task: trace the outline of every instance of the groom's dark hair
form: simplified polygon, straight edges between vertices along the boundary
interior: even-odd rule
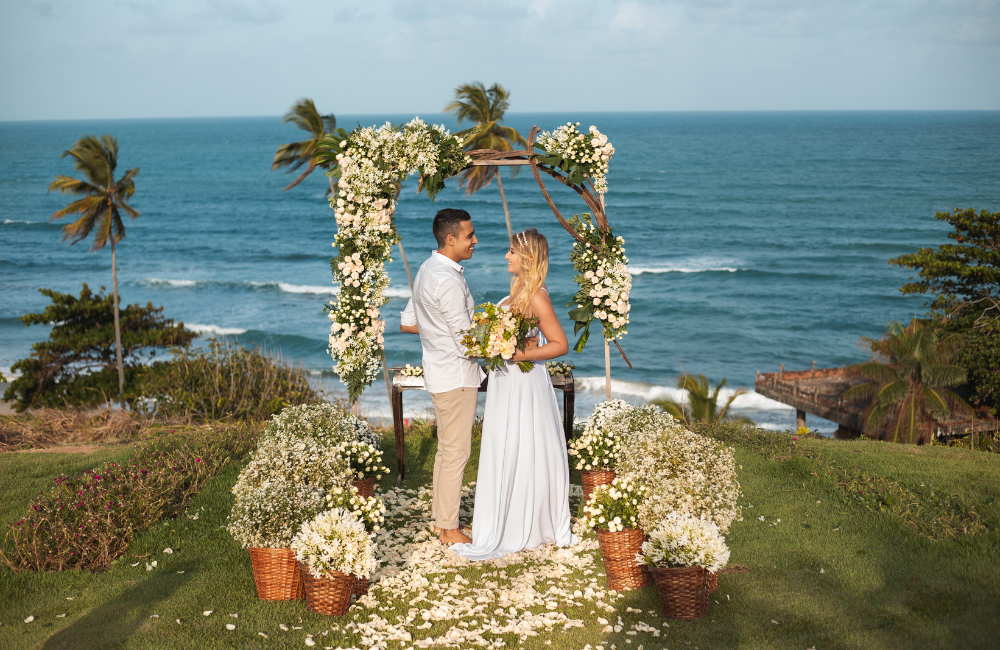
[[[461,231],[461,222],[467,221],[471,221],[471,216],[466,210],[446,208],[439,211],[436,215],[434,219],[432,228],[434,236],[439,246],[445,246],[447,235],[453,235],[457,238]]]

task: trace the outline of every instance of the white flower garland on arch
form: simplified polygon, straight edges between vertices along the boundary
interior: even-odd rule
[[[339,254],[330,261],[335,282],[339,284],[338,296],[325,307],[332,323],[328,349],[335,362],[334,369],[347,386],[350,400],[356,399],[379,375],[383,357],[385,321],[380,317],[380,308],[388,301],[384,293],[390,282],[384,265],[391,261],[391,248],[400,240],[393,221],[398,185],[416,171],[420,177],[420,186],[432,200],[444,187],[444,180],[464,170],[474,161],[444,126],[427,124],[417,117],[402,127],[388,123],[380,127],[360,127],[349,134],[342,128],[320,140],[315,162],[337,163],[328,174],[340,178],[337,193],[329,200],[335,212],[338,231],[333,244]],[[594,126],[584,135],[572,123],[542,135],[535,147],[545,153],[508,152],[550,167],[549,173],[569,186],[582,186],[585,178],[590,179],[596,192],[603,196],[607,189],[606,174],[614,148]],[[556,169],[566,172],[565,179],[553,173]]]

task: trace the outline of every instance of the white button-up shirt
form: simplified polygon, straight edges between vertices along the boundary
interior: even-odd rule
[[[475,305],[471,292],[465,280],[462,266],[434,250],[431,255],[420,267],[414,285],[413,295],[401,315],[401,325],[417,325],[422,346],[425,389],[429,392],[440,393],[463,387],[479,387],[485,376],[477,361],[464,356],[459,331],[470,329]]]

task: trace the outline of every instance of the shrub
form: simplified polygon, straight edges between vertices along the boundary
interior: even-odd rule
[[[322,398],[310,385],[303,372],[287,365],[279,359],[267,355],[258,348],[247,349],[224,340],[209,339],[209,349],[176,349],[172,360],[153,364],[149,369],[142,384],[143,395],[155,401],[156,414],[165,417],[185,417],[204,421],[231,418],[247,421],[263,421],[287,406],[318,402]]]
[[[287,548],[301,525],[326,509],[326,497],[337,488],[347,487],[352,478],[348,448],[361,437],[374,435],[367,423],[329,404],[290,406],[269,421],[248,465],[241,473],[232,491],[236,498],[230,517],[228,529],[236,541],[246,548]]]
[[[607,425],[621,440],[621,458],[615,469],[618,474],[629,477],[647,488],[649,494],[638,510],[643,530],[655,530],[669,513],[677,512],[705,518],[715,522],[724,534],[731,523],[739,518],[740,510],[737,503],[740,493],[732,451],[714,440],[687,430],[669,415],[650,404],[622,413]]]
[[[84,283],[79,297],[43,288],[38,290],[53,301],[42,313],[30,313],[19,317],[26,326],[37,324],[53,325],[48,339],[34,344],[29,358],[15,362],[11,369],[22,374],[11,382],[3,399],[13,402],[16,410],[41,407],[76,407],[97,405],[118,394],[118,380],[115,349],[113,296],[100,293],[94,294]],[[127,306],[120,312],[122,353],[126,378],[124,399],[133,403],[140,395],[139,380],[146,371],[143,363],[154,357],[157,351],[188,346],[197,335],[161,316],[163,309],[148,303],[145,307],[135,304]]]
[[[256,441],[256,431],[241,426],[208,431],[200,435],[168,438],[143,448],[123,463],[106,463],[75,478],[60,476],[55,479],[55,486],[32,501],[24,518],[10,526],[0,558],[11,568],[50,571],[79,568],[93,571],[107,569],[114,559],[122,555],[136,535],[164,517],[172,517],[182,512],[206,481],[229,462],[245,457]]]

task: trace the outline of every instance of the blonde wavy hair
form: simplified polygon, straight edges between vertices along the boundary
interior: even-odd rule
[[[534,228],[530,228],[514,235],[511,248],[518,256],[523,275],[514,274],[511,280],[509,304],[512,310],[528,315],[531,300],[537,291],[544,287],[548,269],[548,244],[546,238]]]

